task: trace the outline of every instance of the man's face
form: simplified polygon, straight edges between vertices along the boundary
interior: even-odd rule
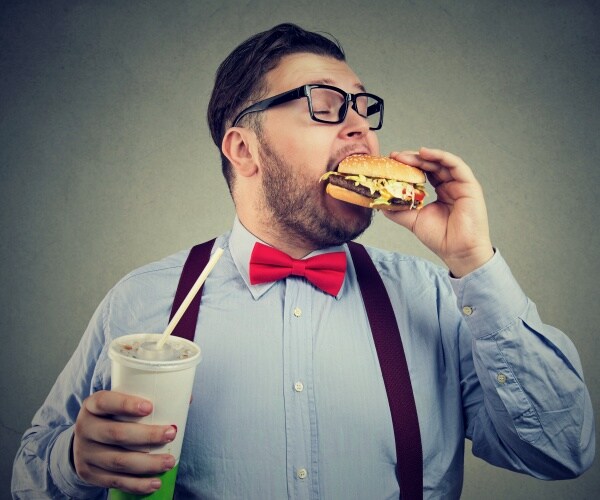
[[[267,221],[288,237],[300,239],[316,248],[340,244],[356,237],[368,227],[372,219],[372,210],[345,203],[330,197],[325,192],[325,183],[318,180],[324,173],[335,169],[341,160],[353,153],[379,154],[378,140],[374,132],[370,131],[367,121],[350,108],[343,123],[337,124],[326,124],[313,121],[310,117],[306,97],[270,109],[264,113],[260,138],[260,159],[262,167],[262,207]],[[312,54],[303,53],[287,56],[267,75],[268,97],[310,83],[325,83],[338,87],[347,92],[355,93],[362,90],[361,82],[345,62]]]

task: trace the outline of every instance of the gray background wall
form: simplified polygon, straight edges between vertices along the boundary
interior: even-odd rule
[[[370,89],[386,98],[386,124],[380,135],[382,152],[428,145],[445,148],[462,156],[473,167],[486,192],[494,243],[500,248],[526,292],[535,300],[545,320],[566,331],[578,347],[597,414],[600,398],[598,315],[598,224],[600,69],[599,12],[593,0],[515,2],[498,0],[443,2],[329,0],[325,2],[257,0],[245,2],[211,1],[3,1],[0,10],[0,198],[1,332],[3,343],[0,353],[0,497],[8,497],[11,463],[21,435],[75,346],[98,302],[123,273],[228,229],[234,211],[220,173],[217,151],[210,141],[204,115],[215,71],[222,58],[245,37],[283,21],[294,21],[308,28],[333,32],[343,43],[351,64]],[[563,482],[543,482],[493,468],[467,453],[464,498],[598,498],[600,471],[597,464],[580,479]],[[380,216],[363,239],[366,243],[435,258],[406,232]]]

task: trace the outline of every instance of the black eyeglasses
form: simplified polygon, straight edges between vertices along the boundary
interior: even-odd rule
[[[353,110],[368,120],[370,130],[377,130],[382,127],[383,119],[384,101],[379,96],[363,92],[352,94],[333,86],[321,84],[307,84],[260,101],[246,108],[237,115],[232,126],[236,126],[242,118],[248,114],[265,110],[290,101],[306,97],[308,101],[308,106],[311,119],[317,122],[335,124],[343,122],[351,105]]]

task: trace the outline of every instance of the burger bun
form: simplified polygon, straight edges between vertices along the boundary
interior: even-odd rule
[[[328,183],[326,187],[326,193],[336,199],[352,204],[364,207],[389,211],[401,211],[408,210],[412,207],[409,205],[380,205],[370,206],[373,200],[370,198],[336,185]]]
[[[344,159],[339,165],[337,171],[346,174],[362,174],[369,177],[391,179],[402,181],[414,184],[422,184],[426,182],[426,176],[423,171],[415,167],[407,165],[388,157],[378,157],[365,154],[355,154]]]

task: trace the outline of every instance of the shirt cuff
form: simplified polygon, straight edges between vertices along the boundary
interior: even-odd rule
[[[511,324],[527,309],[527,298],[512,274],[506,262],[496,248],[495,254],[486,264],[459,279],[450,277],[450,282],[457,298],[457,305],[472,333],[477,338],[485,337],[505,328]]]
[[[55,441],[50,452],[50,473],[57,487],[65,494],[70,497],[79,498],[83,495],[87,498],[91,498],[103,488],[91,485],[80,478],[77,474],[71,462],[70,457],[71,444],[74,430],[74,426],[71,426],[60,434]]]

